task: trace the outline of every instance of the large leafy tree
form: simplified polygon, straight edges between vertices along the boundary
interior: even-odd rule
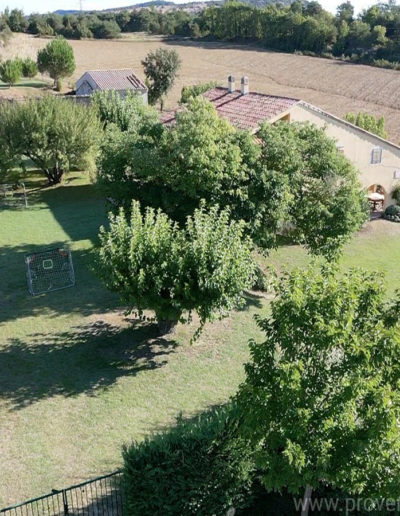
[[[286,276],[278,287],[278,298],[271,303],[271,314],[258,322],[267,337],[263,343],[251,342],[251,361],[246,367],[246,378],[237,396],[243,412],[243,434],[254,444],[264,485],[270,492],[287,488],[291,493],[305,492],[304,515],[312,491],[325,482],[352,495],[364,494],[372,498],[398,498],[400,475],[400,392],[400,297],[387,301],[382,275],[353,270],[343,276],[330,269],[316,270],[312,267],[305,271],[296,270]]]
[[[285,177],[289,186],[290,198],[283,213],[282,224],[286,225],[286,233],[293,239],[303,244],[311,253],[324,255],[329,258],[334,258],[338,252],[367,218],[367,208],[363,191],[357,177],[357,172],[349,160],[337,150],[335,141],[327,136],[324,131],[311,124],[291,123],[279,123],[273,125],[265,124],[258,135],[261,141],[262,150],[261,161],[268,170],[274,170],[279,177]]]
[[[74,167],[85,169],[92,167],[97,152],[101,127],[95,111],[67,100],[53,97],[49,95],[39,100],[31,100],[24,103],[7,104],[3,103],[0,107],[0,163],[8,163],[9,168],[12,155],[15,162],[20,162],[22,156],[29,158],[46,176],[50,184],[56,184],[60,182],[64,174]]]
[[[172,87],[180,67],[181,63],[178,53],[176,51],[163,48],[159,48],[150,52],[142,62],[148,85],[149,103],[154,104],[158,101],[160,101],[162,110],[165,95],[167,94]]]
[[[367,215],[363,208],[363,198],[356,172],[348,160],[337,151],[334,141],[328,138],[324,131],[308,125],[284,124],[263,127],[256,141],[250,133],[237,130],[219,116],[211,104],[202,98],[192,98],[177,116],[175,125],[167,130],[154,126],[138,135],[137,131],[110,134],[104,145],[99,165],[99,178],[107,197],[113,198],[117,204],[129,208],[130,198],[136,198],[144,204],[163,209],[169,216],[182,223],[204,199],[210,205],[230,206],[232,218],[246,221],[246,230],[257,244],[267,250],[277,245],[279,237],[284,234],[306,246],[311,252],[333,257],[335,253],[360,225]]]
[[[243,302],[243,291],[251,286],[254,272],[249,241],[243,237],[243,224],[229,221],[229,210],[219,211],[217,207],[198,209],[186,222],[185,227],[181,228],[163,213],[148,207],[142,215],[139,203],[134,200],[128,220],[122,208],[117,216],[110,216],[110,229],[101,228],[97,272],[108,288],[119,293],[122,300],[129,309],[136,310],[140,314],[147,309],[153,310],[162,331],[169,331],[177,322],[190,320],[191,311],[197,311],[202,326],[207,321],[214,319],[216,315],[222,315]]]
[[[42,73],[47,72],[54,81],[54,86],[57,87],[58,83],[61,79],[72,75],[75,69],[75,61],[73,49],[72,47],[63,37],[59,36],[49,43],[48,43],[46,47],[38,52],[37,60],[39,71]]]

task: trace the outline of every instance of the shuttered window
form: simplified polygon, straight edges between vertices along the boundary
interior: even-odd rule
[[[382,148],[378,147],[372,149],[371,156],[371,164],[380,164],[382,161]]]

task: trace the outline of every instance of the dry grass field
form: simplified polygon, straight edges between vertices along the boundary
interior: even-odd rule
[[[182,67],[180,75],[168,100],[167,107],[173,107],[179,98],[182,85],[214,80],[224,85],[228,75],[232,73],[238,78],[242,75],[249,75],[251,90],[272,94],[290,96],[303,99],[339,116],[343,116],[346,112],[363,110],[378,115],[385,115],[390,139],[396,143],[400,142],[400,72],[310,57],[266,51],[261,49],[223,43],[213,43],[185,41],[164,41],[160,38],[135,34],[113,41],[90,40],[84,41],[71,41],[76,56],[77,68],[73,76],[66,85],[72,87],[77,78],[87,69],[98,69],[131,67],[138,71],[139,75],[143,76],[141,61],[149,51],[161,45],[176,49],[182,60]],[[45,45],[49,40],[20,34],[13,37],[4,55],[36,56],[37,50]],[[8,90],[2,90],[0,94],[9,94]]]

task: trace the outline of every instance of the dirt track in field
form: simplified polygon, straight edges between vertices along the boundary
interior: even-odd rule
[[[364,111],[381,116],[385,116],[390,140],[400,143],[400,72],[346,63],[338,61],[266,51],[260,49],[222,43],[200,43],[188,41],[178,41],[164,42],[159,38],[135,35],[114,41],[71,41],[76,56],[77,68],[72,78],[65,82],[67,86],[73,87],[75,81],[85,70],[132,67],[143,78],[141,61],[149,51],[161,45],[176,49],[182,60],[180,75],[168,99],[167,107],[173,107],[179,98],[182,85],[214,80],[221,84],[225,84],[228,75],[233,74],[240,80],[241,75],[248,75],[250,82],[250,90],[277,95],[289,96],[305,100],[341,117],[348,111]],[[12,40],[7,50],[2,54],[34,57],[38,49],[43,47],[49,40],[25,35],[17,35]]]

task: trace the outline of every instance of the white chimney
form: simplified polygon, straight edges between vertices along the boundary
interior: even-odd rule
[[[241,79],[241,91],[242,95],[247,95],[249,92],[249,80],[247,76],[243,76]]]
[[[231,75],[231,76],[228,77],[228,92],[231,93],[235,91],[235,77]]]

